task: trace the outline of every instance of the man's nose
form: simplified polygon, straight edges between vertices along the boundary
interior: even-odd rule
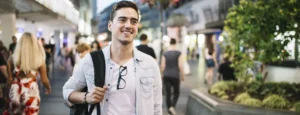
[[[132,26],[132,24],[130,20],[128,20],[127,22],[126,20],[125,27],[127,28],[131,28]]]

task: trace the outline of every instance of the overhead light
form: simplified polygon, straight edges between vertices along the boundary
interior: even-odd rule
[[[164,41],[168,42],[169,41],[169,37],[166,35],[164,35],[163,38]]]
[[[222,41],[220,42],[224,41],[224,37],[223,36],[219,36],[219,41]]]

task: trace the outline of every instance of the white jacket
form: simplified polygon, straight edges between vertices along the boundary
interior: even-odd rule
[[[155,59],[148,55],[141,52],[134,48],[134,58],[136,82],[136,115],[162,115],[162,83],[161,76],[158,64]],[[73,73],[73,74],[63,87],[63,95],[65,100],[69,102],[68,98],[71,92],[75,90],[79,90],[86,86],[88,87],[88,91],[95,87],[94,82],[94,71],[92,59],[90,54],[87,54],[78,64]],[[103,49],[106,64],[106,68],[105,85],[110,84],[112,72],[110,68],[110,64],[109,64],[111,60],[110,55],[110,45]],[[108,107],[105,100],[110,100],[109,93],[110,95],[109,89],[101,103],[101,109],[102,115],[106,115]],[[93,115],[96,115],[96,110],[94,110]]]

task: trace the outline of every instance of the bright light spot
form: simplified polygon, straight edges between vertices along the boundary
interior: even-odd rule
[[[21,37],[23,34],[24,33],[16,33],[15,35],[17,39],[17,41],[19,41]]]
[[[164,35],[163,38],[164,41],[167,42],[170,40],[168,36],[166,35]]]
[[[55,40],[52,38],[50,38],[50,44],[55,44]]]
[[[220,42],[224,41],[224,37],[223,36],[219,36],[219,41],[222,41]]]
[[[189,43],[189,36],[187,34],[184,39],[186,45],[190,44]]]
[[[2,31],[0,29],[0,34],[2,34]]]
[[[67,4],[71,7],[75,7],[74,6],[70,0],[64,0],[66,3]]]
[[[294,24],[294,27],[297,28],[298,26],[298,24]]]
[[[133,42],[134,46],[136,46],[140,45],[140,40],[134,40]]]
[[[104,36],[105,35],[99,35],[98,38],[99,41],[102,41],[106,39]]]
[[[59,36],[61,40],[62,38],[63,40],[63,33],[61,32]]]
[[[203,34],[198,34],[198,46],[199,48],[203,47],[203,46],[205,42],[205,35]]]
[[[277,24],[276,26],[276,30],[279,30],[279,26]]]
[[[95,39],[91,37],[87,37],[87,39],[90,43],[91,42],[95,41]]]
[[[295,35],[295,31],[290,31],[289,34],[293,36]]]

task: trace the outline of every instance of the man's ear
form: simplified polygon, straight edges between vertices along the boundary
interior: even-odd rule
[[[108,24],[108,30],[111,31],[111,29],[112,21],[109,21]]]

